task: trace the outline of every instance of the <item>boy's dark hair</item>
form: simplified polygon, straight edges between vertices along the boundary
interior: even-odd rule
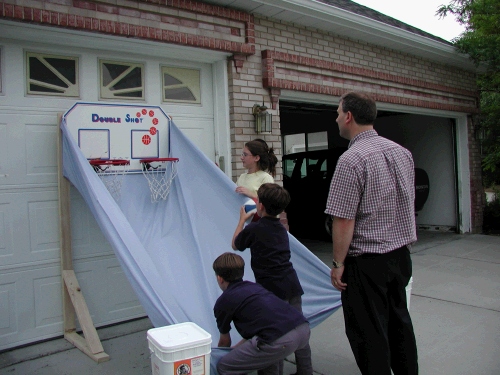
[[[248,142],[245,145],[253,156],[261,156],[257,163],[261,171],[266,171],[274,177],[276,173],[276,165],[278,162],[276,155],[274,153],[274,149],[269,147],[268,144],[262,139],[258,138]]]
[[[231,252],[227,252],[220,255],[213,263],[213,268],[216,274],[224,279],[225,281],[230,282],[242,280],[244,273],[245,262],[241,256]]]
[[[377,117],[377,110],[375,101],[368,95],[366,94],[354,92],[349,92],[341,96],[340,100],[341,100],[342,111],[346,113],[350,111],[353,117],[357,124],[362,125],[372,125]]]
[[[290,202],[290,196],[287,190],[286,190],[281,186],[275,183],[266,183],[261,185],[257,192],[258,198],[260,203],[262,203],[265,208],[267,214],[271,216],[275,216],[283,212]]]

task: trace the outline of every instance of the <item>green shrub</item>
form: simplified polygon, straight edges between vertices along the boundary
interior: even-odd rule
[[[487,203],[484,209],[483,218],[483,232],[486,234],[500,234],[500,191],[495,189],[495,199],[492,201]]]

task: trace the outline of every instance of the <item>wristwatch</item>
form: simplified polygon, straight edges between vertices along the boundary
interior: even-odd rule
[[[333,268],[340,268],[344,266],[344,263],[340,262],[338,262],[334,259],[333,258],[332,265],[333,263]]]

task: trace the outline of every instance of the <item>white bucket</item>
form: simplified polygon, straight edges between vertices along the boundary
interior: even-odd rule
[[[152,375],[210,375],[211,335],[195,324],[190,322],[151,329],[147,331],[147,337],[151,354]]]
[[[411,277],[407,286],[406,287],[407,306],[409,312],[410,309],[410,302],[412,286],[413,281],[413,277]]]

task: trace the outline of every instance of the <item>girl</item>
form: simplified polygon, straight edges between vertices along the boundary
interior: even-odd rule
[[[245,195],[250,198],[256,200],[257,198],[257,189],[264,183],[274,183],[274,178],[276,171],[277,158],[274,153],[274,149],[268,147],[267,143],[261,139],[256,139],[246,143],[241,156],[243,167],[247,169],[247,172],[243,174],[238,178],[236,192]]]

